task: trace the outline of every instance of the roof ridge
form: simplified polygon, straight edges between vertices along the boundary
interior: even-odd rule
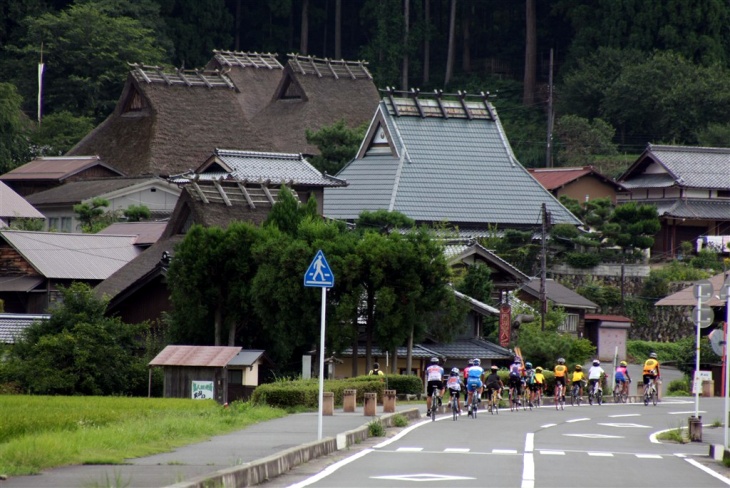
[[[223,50],[213,50],[214,58],[222,64],[232,67],[237,67],[246,68],[250,67],[258,69],[260,68],[273,69],[283,69],[283,67],[277,58],[278,53],[265,53]]]
[[[650,145],[650,149],[653,153],[654,151],[679,152],[705,152],[726,153],[730,153],[730,148],[715,147],[703,146],[684,146],[662,145]]]
[[[257,157],[261,158],[276,159],[284,159],[301,160],[305,159],[301,153],[282,153],[258,151],[238,150],[232,150],[215,148],[215,154],[221,156],[229,155]]]

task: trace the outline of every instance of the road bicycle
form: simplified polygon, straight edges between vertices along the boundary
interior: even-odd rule
[[[491,414],[498,414],[500,399],[501,401],[500,390],[498,389],[492,389],[489,398],[489,402],[488,407]]]
[[[471,405],[471,408],[468,415],[475,419],[477,418],[477,413],[480,396],[479,389],[475,389],[472,394],[471,402],[470,407]]]
[[[459,391],[450,390],[451,394],[451,398],[449,404],[452,411],[454,421],[458,420],[459,414],[460,416],[460,411],[459,407],[458,400],[460,393]]]
[[[614,388],[613,395],[615,403],[626,403],[628,399],[628,395],[626,393],[625,389],[625,385],[628,385],[628,382],[624,381],[625,382],[617,382]]]
[[[645,407],[651,402],[655,407],[658,402],[658,396],[655,385],[655,382],[652,378],[647,385],[645,385],[643,398]]]
[[[555,404],[556,410],[564,410],[565,402],[565,400],[563,392],[564,387],[562,384],[558,384],[557,387],[555,399]]]
[[[438,394],[438,390],[435,388],[433,388],[431,396],[431,410],[430,414],[432,421],[436,421],[436,410],[438,407],[438,401],[439,399]]]
[[[528,386],[526,385],[522,385],[523,391],[521,396],[522,398],[521,402],[522,400],[523,409],[526,410],[528,409],[532,411],[533,405],[531,401],[531,392]]]
[[[593,406],[594,399],[598,405],[602,405],[602,389],[600,388],[599,381],[597,381],[589,388],[589,404]]]
[[[578,382],[574,382],[571,389],[571,394],[570,398],[571,406],[580,406],[581,402],[582,402],[582,398],[580,394],[580,388],[581,384]]]
[[[518,411],[519,409],[519,404],[520,400],[518,392],[517,392],[515,387],[510,387],[509,389],[509,393],[510,411]]]

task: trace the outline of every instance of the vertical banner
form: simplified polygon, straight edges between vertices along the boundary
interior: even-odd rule
[[[40,125],[41,119],[42,95],[42,78],[44,70],[44,63],[42,62],[38,64],[38,98],[37,115],[37,119]]]
[[[500,346],[505,347],[509,345],[511,334],[511,305],[504,303],[500,305],[499,333],[499,342]]]

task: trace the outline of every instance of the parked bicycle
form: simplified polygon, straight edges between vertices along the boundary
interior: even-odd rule
[[[571,388],[571,393],[570,398],[571,406],[580,406],[582,401],[582,397],[580,394],[580,390],[581,384],[578,382],[574,382]]]

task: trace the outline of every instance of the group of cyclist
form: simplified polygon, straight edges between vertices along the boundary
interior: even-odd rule
[[[450,400],[457,402],[458,411],[462,412],[460,395],[463,390],[468,413],[471,414],[473,394],[477,393],[479,399],[486,388],[487,398],[491,398],[493,391],[501,392],[505,387],[498,374],[498,366],[492,365],[488,375],[484,370],[479,359],[468,360],[468,366],[462,372],[456,366],[450,370],[447,380],[443,382],[444,370],[439,364],[438,358],[432,357],[425,373],[427,388],[427,414],[430,415],[432,404],[432,393],[436,389],[440,407],[444,391],[448,388]],[[531,408],[542,395],[546,384],[543,368],[539,366],[533,369],[531,362],[523,362],[521,357],[515,356],[509,368],[508,387],[513,398],[518,402],[525,388],[529,389],[529,401]],[[583,396],[583,387],[587,379],[591,392],[594,387],[601,389],[601,383],[606,374],[598,359],[594,359],[586,377],[582,365],[576,364],[571,375],[563,357],[559,358],[553,370],[555,381],[555,389],[554,394],[557,399],[559,386],[562,386],[563,400],[569,384],[579,385],[579,395]],[[660,378],[660,371],[656,353],[652,352],[643,367],[643,382],[645,387]],[[630,379],[626,361],[621,361],[615,371],[615,380],[621,392],[628,395]]]

